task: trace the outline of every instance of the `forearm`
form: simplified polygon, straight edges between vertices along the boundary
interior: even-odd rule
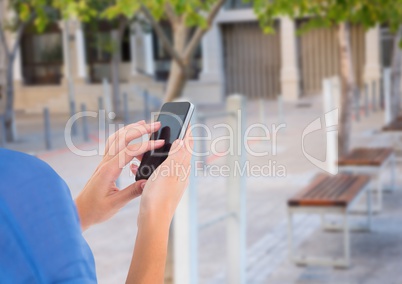
[[[81,229],[83,232],[89,228],[92,224],[91,220],[90,219],[90,211],[85,204],[86,203],[81,202],[80,196],[79,196],[74,200],[77,211],[79,217],[81,228]]]
[[[164,282],[164,275],[167,252],[170,220],[164,220],[156,218],[147,218],[139,226],[135,246],[131,263],[128,274],[126,283],[132,284],[143,283],[151,283],[155,284]]]

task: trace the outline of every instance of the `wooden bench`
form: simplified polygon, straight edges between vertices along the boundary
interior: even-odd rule
[[[385,131],[402,131],[402,117],[398,117],[396,118],[388,124],[383,127],[382,130]]]
[[[349,235],[351,229],[370,231],[371,221],[371,196],[369,188],[370,176],[360,175],[339,174],[335,176],[320,174],[309,185],[288,201],[289,231],[289,245],[290,257],[297,265],[326,265],[338,267],[349,267],[350,263],[350,244]],[[343,216],[343,221],[341,226],[331,226],[331,229],[342,229],[344,238],[344,254],[342,258],[338,259],[318,257],[298,256],[294,255],[293,226],[293,215],[297,213],[310,213],[319,214],[323,217],[326,214],[339,214]],[[351,209],[363,194],[367,194],[367,225],[361,226],[350,227],[348,221]]]
[[[390,167],[391,171],[391,189],[395,190],[395,175],[396,167],[395,154],[392,148],[355,148],[347,155],[339,159],[338,164],[339,172],[358,174],[370,175],[376,183],[375,190],[377,194],[377,201],[374,207],[374,212],[380,212],[382,208],[382,196],[383,188],[382,179],[384,172],[385,174]]]

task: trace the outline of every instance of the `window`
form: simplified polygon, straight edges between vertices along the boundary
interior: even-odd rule
[[[37,33],[33,26],[27,29],[25,33],[23,34],[21,42],[22,68],[22,75],[24,79],[24,83],[27,85],[56,85],[61,83],[63,59],[62,42],[62,34],[57,24],[52,24],[46,29],[44,33]]]
[[[86,25],[85,30],[86,51],[89,68],[89,75],[91,83],[99,83],[105,78],[111,80],[111,67],[110,65],[112,58],[113,47],[112,32],[115,28],[115,22],[100,21],[99,22]],[[120,52],[121,62],[131,62],[130,39],[130,32],[127,26],[122,36],[120,48],[121,48]]]
[[[224,7],[227,9],[240,9],[251,8],[252,6],[251,2],[250,1],[246,2],[243,0],[227,0]]]

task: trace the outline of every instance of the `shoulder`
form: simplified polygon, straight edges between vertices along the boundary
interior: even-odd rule
[[[20,174],[30,172],[36,172],[40,171],[55,172],[48,164],[41,160],[33,156],[24,153],[6,149],[0,148],[0,170],[4,172],[18,171]],[[27,170],[23,172],[23,170]]]
[[[49,179],[61,179],[57,174],[48,164],[41,160],[33,156],[24,153],[6,149],[0,147],[0,177],[7,179],[14,179],[14,182],[16,182],[33,178],[37,179],[41,177],[41,176],[45,176]]]

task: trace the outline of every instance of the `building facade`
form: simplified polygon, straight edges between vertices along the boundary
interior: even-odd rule
[[[321,93],[322,78],[339,74],[338,53],[335,30],[327,29],[316,29],[298,36],[297,30],[303,23],[303,19],[295,21],[285,18],[278,18],[275,24],[276,33],[267,35],[263,33],[251,8],[237,0],[232,0],[220,11],[212,27],[204,37],[194,60],[192,76],[185,88],[184,95],[200,104],[214,104],[222,102],[227,94],[241,93],[251,98],[268,98],[273,99],[280,94],[288,101],[296,101],[302,97]],[[115,31],[107,22],[100,23],[94,33],[90,26],[74,21],[51,24],[44,33],[38,34],[29,29],[24,33],[14,70],[15,90],[15,109],[38,114],[46,105],[52,112],[69,113],[69,93],[68,82],[74,82],[74,98],[77,104],[85,103],[88,109],[97,109],[99,97],[103,96],[103,79],[111,80],[111,54],[105,47],[105,42],[113,38]],[[155,95],[162,97],[165,84],[169,74],[170,58],[163,49],[155,34],[150,29],[138,24],[134,24],[125,30],[118,54],[120,61],[119,68],[120,90],[127,93],[130,99],[130,108],[140,108],[140,98],[138,88],[145,88]],[[352,50],[357,81],[360,85],[380,80],[382,68],[390,64],[393,37],[388,34],[386,27],[378,26],[368,31],[354,25],[351,32]]]

